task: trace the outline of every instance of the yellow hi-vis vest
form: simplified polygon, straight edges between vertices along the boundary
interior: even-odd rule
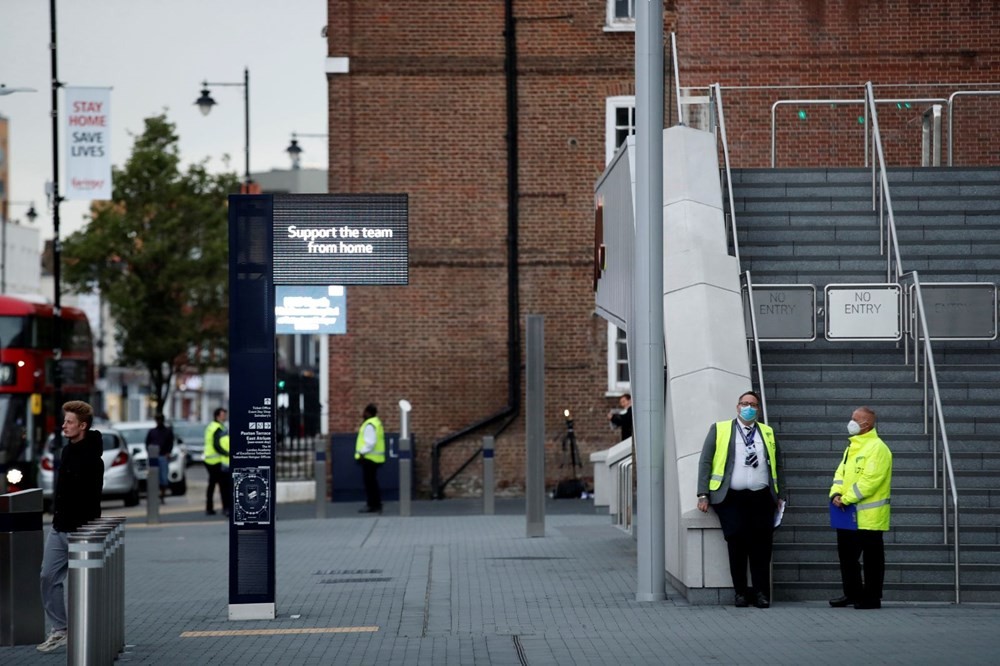
[[[857,529],[880,531],[888,531],[890,523],[890,503],[892,467],[892,453],[874,429],[869,432],[850,437],[850,443],[835,473],[829,496],[840,494],[842,503],[846,505],[857,505]]]
[[[711,475],[708,488],[713,491],[720,489],[724,475],[729,448],[729,444],[732,433],[732,420],[716,422],[717,435]],[[765,424],[757,422],[757,427],[763,438],[768,457],[771,477],[771,489],[776,498],[780,492],[778,485],[775,441],[773,429]]]
[[[220,430],[224,430],[224,426],[217,421],[212,421],[206,429],[204,437],[204,463],[208,465],[224,464],[228,466],[229,462],[229,454],[217,450],[215,446],[215,433]],[[229,447],[229,434],[223,434],[220,439],[220,443],[228,453]]]
[[[355,457],[356,460],[361,458],[361,451],[365,448],[364,433],[366,427],[370,424],[374,426],[376,438],[375,446],[373,450],[363,456],[368,460],[380,464],[385,462],[385,438],[383,426],[378,417],[371,417],[362,423],[357,435]]]

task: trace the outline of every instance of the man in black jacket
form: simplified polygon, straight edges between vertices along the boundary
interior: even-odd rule
[[[62,434],[69,441],[61,453],[61,459],[56,468],[54,483],[52,528],[46,539],[40,578],[43,604],[50,631],[47,640],[36,647],[40,652],[52,652],[66,644],[67,615],[64,597],[64,585],[68,570],[68,534],[77,531],[83,524],[100,517],[104,466],[102,461],[103,441],[100,433],[90,429],[94,416],[92,407],[84,401],[70,401],[63,404]]]

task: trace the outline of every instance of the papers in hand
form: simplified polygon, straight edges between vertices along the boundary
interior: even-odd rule
[[[786,506],[786,501],[779,499],[777,507],[774,514],[774,518],[773,527],[776,528],[780,526]]]
[[[831,501],[829,506],[830,514],[830,524],[832,528],[838,529],[857,530],[857,505],[847,505],[837,506]]]

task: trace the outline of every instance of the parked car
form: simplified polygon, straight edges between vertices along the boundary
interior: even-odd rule
[[[182,441],[186,450],[188,459],[186,464],[190,465],[204,462],[204,434],[209,424],[208,422],[176,421],[172,425],[175,435]]]
[[[144,492],[146,485],[147,471],[149,464],[145,443],[147,433],[156,425],[155,421],[138,421],[118,422],[114,427],[126,439],[133,458],[135,471],[140,481],[140,487]],[[175,431],[175,443],[168,460],[168,481],[171,494],[177,496],[186,494],[187,487],[186,480],[186,462],[187,456],[183,442]]]
[[[102,458],[104,465],[104,481],[101,499],[123,499],[126,506],[136,506],[140,502],[138,478],[135,473],[129,446],[121,434],[112,429],[104,427],[99,429],[103,440]],[[50,435],[43,449],[39,462],[38,482],[43,492],[43,503],[46,511],[51,511],[54,491],[54,435]],[[63,439],[64,447],[67,442]]]

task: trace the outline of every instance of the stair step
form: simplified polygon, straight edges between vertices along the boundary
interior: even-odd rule
[[[793,544],[829,544],[835,547],[836,541],[836,532],[829,527],[828,520],[822,524],[810,525],[783,525],[774,532],[774,543]],[[938,525],[905,525],[895,526],[884,534],[884,538],[887,548],[890,543],[905,546],[924,544],[934,545],[943,543],[944,531],[939,523]],[[995,525],[960,525],[960,543],[963,549],[967,546],[1000,546],[1000,528]],[[951,530],[949,526],[949,540],[951,535]]]
[[[909,563],[923,563],[954,564],[954,547],[950,544],[886,544],[885,548],[887,561],[900,564]],[[803,544],[775,543],[773,554],[775,564],[782,563],[803,562],[838,563],[837,551],[828,544]],[[964,545],[960,552],[960,566],[975,564],[988,564],[1000,566],[1000,546]]]
[[[930,602],[951,603],[955,601],[954,581],[947,583],[900,584],[896,583],[885,583],[883,591],[883,604],[914,602],[926,603]],[[774,582],[774,601],[816,601],[839,597],[843,594],[842,586],[839,580],[835,582],[816,583],[804,582]],[[977,584],[961,585],[960,599],[964,603],[1000,603],[1000,585]]]
[[[901,585],[954,584],[955,574],[954,564],[946,562],[893,562],[889,560],[887,551],[884,582],[886,587]],[[841,583],[841,574],[834,551],[832,561],[814,562],[775,562],[773,569],[774,583],[802,582],[812,584]],[[1000,592],[1000,564],[960,564],[959,575],[960,585],[994,585]]]
[[[833,471],[847,443],[846,423],[855,407],[869,405],[879,414],[879,431],[894,452],[892,529],[885,534],[887,557],[885,601],[954,601],[954,548],[945,544],[943,520],[951,521],[950,502],[934,484],[935,438],[924,433],[924,384],[913,377],[912,342],[825,341],[824,288],[828,284],[886,283],[887,259],[880,251],[878,218],[873,211],[870,169],[749,169],[733,171],[734,210],[742,266],[751,272],[754,284],[811,284],[817,288],[817,341],[761,344],[769,424],[776,429],[782,447],[789,504],[782,527],[775,532],[775,599],[824,600],[842,594],[834,531],[828,527],[827,498]],[[958,491],[962,601],[1000,603],[1000,409],[1000,341],[934,341],[933,352]],[[998,282],[1000,269],[1000,168],[891,168],[889,178],[904,270],[919,271],[921,282]]]

